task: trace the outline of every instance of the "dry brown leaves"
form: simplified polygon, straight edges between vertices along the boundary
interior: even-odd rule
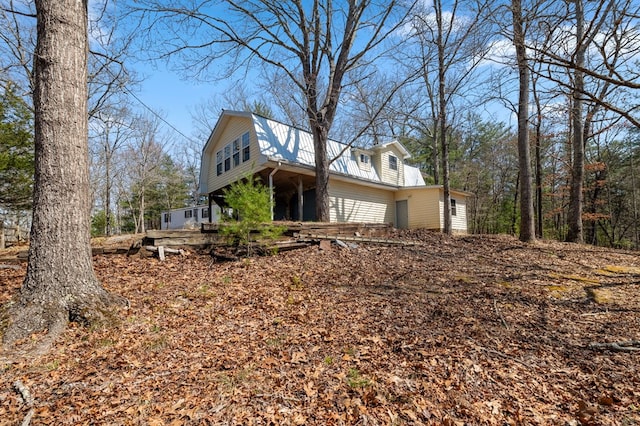
[[[72,324],[48,356],[0,367],[0,424],[20,424],[30,409],[14,386],[19,380],[33,395],[33,424],[234,424],[274,425],[477,424],[568,424],[619,425],[640,423],[640,354],[591,349],[589,343],[640,340],[640,257],[635,253],[548,242],[528,246],[510,237],[448,237],[421,231],[402,235],[424,244],[407,248],[364,245],[349,249],[320,250],[315,247],[232,263],[212,264],[208,256],[169,257],[167,261],[120,256],[95,257],[96,272],[109,290],[129,298],[131,306],[118,323],[87,329]],[[21,284],[23,270],[0,270],[0,302],[5,302]]]

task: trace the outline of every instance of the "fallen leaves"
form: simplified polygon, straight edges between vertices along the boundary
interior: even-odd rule
[[[70,327],[49,354],[25,363],[2,366],[0,386],[0,424],[20,424],[30,409],[11,385],[19,380],[33,396],[33,424],[272,424],[276,425],[375,424],[599,424],[632,424],[640,421],[637,354],[590,348],[589,343],[640,340],[640,284],[637,279],[640,258],[634,253],[558,243],[527,245],[509,237],[472,236],[451,238],[444,235],[412,231],[403,236],[422,244],[406,248],[361,245],[357,248],[319,250],[316,246],[269,257],[213,264],[208,256],[169,257],[165,262],[114,255],[95,257],[96,272],[109,290],[129,298],[132,306],[120,323],[94,328]],[[19,287],[25,270],[0,269],[0,302],[6,301]],[[607,298],[597,303],[588,291],[606,291]]]

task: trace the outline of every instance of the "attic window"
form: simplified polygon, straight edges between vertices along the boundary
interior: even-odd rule
[[[398,161],[397,157],[393,156],[394,155],[389,155],[389,169],[392,170],[398,170]]]
[[[369,164],[370,160],[370,159],[369,155],[361,153],[360,156],[360,162],[363,164]]]

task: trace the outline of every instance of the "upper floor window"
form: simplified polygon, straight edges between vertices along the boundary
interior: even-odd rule
[[[398,170],[398,161],[397,157],[393,156],[394,155],[389,155],[389,169],[392,170]]]
[[[221,175],[223,172],[223,155],[222,150],[221,150],[216,153],[216,170],[217,176]]]
[[[456,216],[457,214],[456,200],[455,199],[451,199],[451,214],[452,216]]]
[[[242,161],[245,162],[249,160],[250,158],[250,136],[249,132],[246,132],[242,137]]]
[[[216,169],[217,177],[235,167],[239,166],[243,162],[250,160],[250,133],[246,132],[242,137],[234,140],[226,145],[220,150],[216,152]]]
[[[364,164],[369,164],[370,160],[370,159],[369,155],[361,153],[360,156],[360,162]]]
[[[230,170],[231,168],[231,144],[227,144],[224,148],[224,171],[226,172]]]
[[[237,139],[233,141],[233,166],[235,167],[239,165],[240,163],[240,141],[241,140]]]

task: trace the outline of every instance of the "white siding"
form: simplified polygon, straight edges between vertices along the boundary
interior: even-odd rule
[[[162,212],[160,218],[160,230],[173,229],[182,229],[186,227],[190,228],[199,226],[200,223],[209,221],[208,215],[203,218],[203,210],[208,210],[208,205],[199,205],[199,206],[176,209]],[[217,223],[220,219],[220,208],[213,204],[212,221]],[[164,220],[168,214],[169,222]],[[186,214],[186,216],[184,212],[190,212]]]
[[[456,201],[456,216],[452,216],[452,230],[455,232],[460,232],[465,233],[468,231],[467,224],[467,206],[466,197],[459,195],[451,194],[451,198]]]
[[[443,191],[441,186],[431,186],[433,187],[414,188],[401,190],[396,193],[396,201],[403,200],[407,200],[409,213],[408,216],[409,228],[421,228],[437,230],[443,230],[444,226],[444,198]],[[456,233],[467,233],[467,195],[453,192],[451,197],[456,201],[456,216],[452,216],[452,230]]]
[[[395,219],[395,202],[393,192],[363,186],[339,181],[331,180],[329,184],[330,222],[355,222],[378,223],[393,223]]]
[[[227,122],[228,123],[221,133],[217,142],[210,151],[210,155],[208,175],[208,190],[212,192],[229,184],[243,177],[249,173],[254,173],[260,170],[258,166],[259,154],[259,150],[252,124],[251,119],[243,117],[235,117]],[[242,162],[242,147],[240,144],[240,163],[237,167],[233,167],[233,158],[231,169],[217,176],[217,170],[216,153],[235,140],[239,138],[242,145],[242,135],[248,132],[250,133],[250,161]]]
[[[380,173],[381,179],[382,182],[396,186],[404,186],[404,170],[403,155],[395,146],[391,145],[385,149],[381,150],[375,155],[376,159],[376,165]],[[389,168],[390,156],[396,157],[397,166],[397,170],[393,170]]]
[[[420,228],[438,230],[442,229],[440,204],[439,200],[440,196],[440,187],[432,187],[428,188],[421,188],[401,190],[396,193],[396,200],[408,200],[408,222],[409,228],[415,229]]]

